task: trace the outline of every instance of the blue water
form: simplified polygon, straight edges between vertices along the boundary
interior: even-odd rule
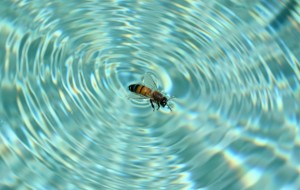
[[[175,1],[67,0],[1,0],[0,7],[0,190],[16,189],[61,190],[86,189],[162,189],[239,190],[243,189],[260,190],[296,190],[300,189],[300,33],[300,0],[245,0]],[[160,90],[167,96],[176,98],[169,101],[174,106],[171,112],[167,107],[153,111],[149,100],[129,99],[128,85],[142,82],[143,74],[151,73]]]

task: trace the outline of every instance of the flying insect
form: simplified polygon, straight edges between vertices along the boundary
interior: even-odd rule
[[[129,91],[130,91],[136,96],[130,98],[137,99],[149,99],[150,101],[150,103],[153,109],[153,111],[155,110],[154,103],[157,104],[157,111],[160,107],[160,106],[164,107],[167,106],[172,112],[171,105],[170,106],[168,102],[171,98],[167,98],[162,92],[158,90],[158,86],[157,85],[153,79],[151,73],[147,72],[144,76],[143,79],[143,83],[139,84],[132,84],[128,86]]]

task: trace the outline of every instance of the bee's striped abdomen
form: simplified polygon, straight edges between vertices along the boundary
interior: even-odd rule
[[[137,84],[131,84],[133,85],[129,85],[129,87],[128,87],[130,91],[135,93],[140,94],[144,96],[150,96],[151,94],[151,89],[143,85]]]
[[[129,87],[128,87],[131,92],[135,92],[135,94],[137,89],[139,85],[140,84],[131,84],[133,85],[129,85]]]

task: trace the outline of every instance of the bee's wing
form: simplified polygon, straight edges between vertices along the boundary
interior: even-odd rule
[[[131,93],[126,97],[129,99],[148,99],[150,98],[136,93]]]
[[[157,84],[156,83],[153,78],[153,74],[149,73],[151,72],[146,72],[142,79],[142,81],[146,87],[151,88],[153,90],[157,90],[158,88]]]

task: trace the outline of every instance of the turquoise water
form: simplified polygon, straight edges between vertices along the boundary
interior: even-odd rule
[[[0,190],[15,189],[63,190],[84,189],[164,189],[239,190],[243,189],[260,190],[296,190],[300,189],[300,17],[300,0],[208,0],[198,1],[180,0],[174,1],[70,0],[66,1],[56,0],[1,0],[0,7]],[[164,107],[154,113],[148,100],[128,100],[128,85],[140,82],[145,72],[151,72],[160,89],[170,96],[176,96],[170,102],[174,105],[173,112]]]

